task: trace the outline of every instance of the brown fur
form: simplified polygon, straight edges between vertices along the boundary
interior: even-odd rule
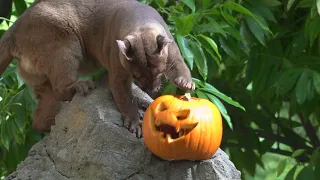
[[[54,122],[54,117],[59,108],[59,101],[71,100],[76,92],[86,95],[90,89],[96,88],[92,81],[78,81],[78,76],[82,74],[89,74],[103,67],[108,69],[110,87],[117,105],[125,120],[124,124],[133,132],[140,136],[141,132],[139,125],[138,103],[133,96],[131,90],[131,84],[135,78],[142,89],[149,93],[156,92],[160,89],[162,75],[164,75],[179,87],[185,89],[193,89],[194,87],[189,70],[184,62],[177,45],[160,15],[154,9],[135,0],[42,0],[38,0],[22,14],[14,24],[4,35],[0,41],[0,74],[4,71],[14,56],[18,61],[18,71],[26,83],[33,88],[38,100],[38,104],[34,115],[33,128],[42,131],[48,131]]]

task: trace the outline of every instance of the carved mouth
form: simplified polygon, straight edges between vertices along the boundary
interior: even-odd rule
[[[190,128],[181,128],[179,129],[170,125],[166,124],[164,124],[162,125],[156,126],[157,131],[159,131],[163,138],[168,139],[173,139],[171,140],[177,139],[186,135],[194,128],[188,129]]]

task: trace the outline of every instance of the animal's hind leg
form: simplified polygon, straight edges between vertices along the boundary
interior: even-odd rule
[[[38,131],[45,132],[50,131],[52,125],[54,125],[55,121],[55,117],[59,110],[60,106],[60,102],[55,99],[51,85],[49,81],[44,75],[28,73],[28,72],[21,68],[21,65],[19,61],[18,67],[18,71],[20,75],[24,80],[25,83],[33,89],[33,93],[36,95],[37,103],[33,116],[32,127],[33,129]]]
[[[86,95],[89,91],[95,88],[96,86],[94,82],[90,80],[78,81],[78,71],[80,62],[82,57],[80,48],[74,48],[67,47],[61,47],[61,51],[55,55],[50,56],[55,58],[51,63],[52,68],[48,74],[48,76],[52,85],[54,95],[57,100],[64,101],[70,101],[77,92],[82,95]]]

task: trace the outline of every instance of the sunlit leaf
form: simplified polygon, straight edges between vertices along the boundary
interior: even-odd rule
[[[320,14],[320,0],[317,0],[317,9],[319,16]]]
[[[192,11],[193,12],[195,12],[195,5],[194,0],[180,0],[189,7]]]
[[[194,56],[191,51],[186,39],[182,36],[180,35],[176,35],[178,45],[179,45],[180,50],[182,53],[182,54],[186,60],[191,70],[193,69],[194,57]]]
[[[210,100],[211,101],[216,105],[220,112],[222,116],[223,116],[231,130],[233,130],[233,124],[232,124],[230,116],[229,116],[225,107],[220,100],[211,94],[208,93],[206,94]]]
[[[261,27],[261,28],[265,30],[270,31],[268,27],[266,25],[262,24],[260,20],[251,12],[247,9],[241,5],[236,3],[230,2],[224,4],[224,7],[234,10],[247,15],[250,16],[256,20],[257,22]]]
[[[288,0],[287,6],[287,10],[290,10],[291,7],[295,1],[296,0]]]
[[[209,100],[208,96],[204,93],[200,91],[196,91],[197,97],[202,98],[200,99],[205,99]]]
[[[214,88],[215,89],[211,88],[201,88],[198,90],[202,90],[212,94],[220,98],[229,104],[233,105],[234,106],[243,109],[241,110],[245,110],[246,109],[237,102],[233,100],[231,100],[233,99],[229,97],[222,93],[216,89]]]
[[[164,7],[164,1],[162,0],[155,0],[156,4],[161,7]]]
[[[287,159],[283,159],[283,161],[282,159],[278,165],[277,170],[277,177],[278,177],[282,174],[286,167],[286,163]]]
[[[191,49],[194,55],[194,60],[199,72],[204,80],[205,82],[207,78],[208,70],[207,61],[203,51],[201,47],[198,43],[192,41],[191,44]]]
[[[193,27],[194,23],[194,18],[195,14],[188,14],[190,15],[186,15],[181,18],[175,18],[175,19],[177,26],[177,30],[178,34],[181,34],[179,35],[184,36],[190,33]]]
[[[220,54],[216,43],[210,38],[202,34],[198,35],[203,38],[208,44],[209,42],[209,44],[216,53],[218,55],[219,59],[221,59],[221,55]]]
[[[306,150],[304,149],[299,149],[295,151],[294,151],[291,156],[292,157],[297,157],[306,152]]]

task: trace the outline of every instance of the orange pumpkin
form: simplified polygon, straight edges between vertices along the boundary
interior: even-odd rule
[[[163,95],[154,100],[152,104],[147,109],[143,120],[142,129],[145,144],[150,151],[161,158],[169,160],[202,160],[209,159],[217,150],[221,144],[222,136],[222,118],[218,109],[214,104],[207,100],[188,96],[188,95],[177,96],[171,95]]]

